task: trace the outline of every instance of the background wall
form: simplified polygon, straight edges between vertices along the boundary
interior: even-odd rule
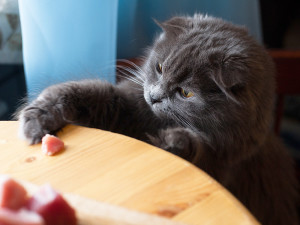
[[[123,58],[131,58],[143,55],[145,48],[149,46],[157,33],[161,32],[160,28],[154,23],[153,18],[159,21],[163,21],[173,16],[180,15],[192,15],[196,13],[200,13],[223,18],[234,23],[247,27],[252,35],[260,42],[262,42],[262,38],[259,0],[216,0],[212,1],[208,0],[143,0],[119,0],[118,17],[117,57],[120,59]]]
[[[22,45],[21,30],[19,18],[19,12],[17,2],[17,0],[0,0],[0,119],[10,119],[15,111],[22,98],[26,95],[26,91],[25,80],[23,69],[22,58]]]

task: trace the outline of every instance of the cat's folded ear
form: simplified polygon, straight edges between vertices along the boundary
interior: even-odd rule
[[[221,56],[217,57],[213,55],[210,60],[214,65],[215,70],[211,77],[213,80],[226,96],[234,102],[238,103],[238,96],[240,92],[244,90],[247,82],[249,72],[247,68],[246,57],[239,54],[232,54],[227,57]]]
[[[164,22],[160,22],[155,19],[153,19],[156,24],[160,27],[161,27],[164,32],[168,35],[172,37],[175,37],[179,35],[179,34],[184,32],[187,24],[187,22],[184,18],[180,17],[174,17],[169,20]]]

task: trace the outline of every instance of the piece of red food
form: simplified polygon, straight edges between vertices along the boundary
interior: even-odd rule
[[[28,200],[27,204],[27,208],[32,211],[36,212],[42,216],[44,220],[46,225],[76,225],[77,223],[76,215],[75,211],[65,200],[62,195],[57,192],[49,185],[44,185]]]
[[[50,156],[55,154],[60,151],[64,149],[64,142],[62,141],[57,137],[53,135],[46,134],[42,139],[42,152],[45,154]]]
[[[17,210],[12,210],[5,208],[0,208],[0,225],[45,225],[44,222],[43,218],[38,214],[25,209]]]
[[[24,187],[13,179],[7,176],[3,175],[0,178],[0,207],[2,208],[4,207],[10,209],[15,210],[19,209],[24,206],[27,200],[27,192]]]

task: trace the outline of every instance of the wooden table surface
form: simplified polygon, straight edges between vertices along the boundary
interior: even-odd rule
[[[132,210],[157,215],[176,221],[191,225],[204,224],[216,225],[225,224],[258,224],[251,214],[246,210],[244,206],[219,184],[205,173],[187,162],[165,151],[142,142],[125,136],[101,130],[69,125],[62,130],[58,135],[65,143],[66,147],[64,151],[54,156],[46,156],[42,154],[40,144],[29,146],[25,141],[18,138],[18,122],[12,121],[0,121],[0,174],[7,174],[13,177],[39,185],[49,183],[59,191],[72,193],[99,201],[120,206]]]

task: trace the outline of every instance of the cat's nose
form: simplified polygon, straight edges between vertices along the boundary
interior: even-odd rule
[[[150,100],[152,104],[158,103],[161,102],[161,98],[157,97],[159,96],[150,95]]]
[[[155,85],[151,85],[150,88],[149,95],[151,103],[153,104],[162,102],[164,97],[165,97],[165,91],[164,93],[162,85],[158,84],[153,84]]]

